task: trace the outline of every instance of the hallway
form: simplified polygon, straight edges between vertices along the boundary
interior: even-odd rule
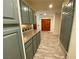
[[[3,17],[2,15],[3,21],[3,59],[76,59],[76,35],[75,31],[76,31],[75,25],[76,21],[75,16],[75,0],[3,0]],[[74,28],[73,26],[74,24]]]
[[[61,48],[58,44],[59,40],[58,42],[58,35],[55,35],[51,32],[41,32],[41,42],[39,47],[34,57],[34,59],[65,59],[65,54]]]

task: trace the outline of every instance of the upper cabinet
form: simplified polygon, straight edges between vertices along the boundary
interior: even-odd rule
[[[35,23],[34,16],[34,12],[32,8],[27,5],[27,4],[22,1],[21,2],[20,4],[21,8],[21,16],[22,24],[34,24]]]
[[[19,23],[18,12],[17,4],[17,0],[3,0],[3,23],[6,24],[14,24]]]
[[[29,6],[29,14],[30,20],[30,24],[33,24],[33,12],[31,8]]]
[[[27,5],[23,2],[21,2],[21,15],[22,23],[25,24],[29,24],[30,23],[29,16],[29,10]]]
[[[36,24],[36,19],[35,12],[36,11],[32,10],[32,18],[33,22],[31,23]]]
[[[36,24],[36,18],[35,13],[34,15],[33,13],[33,18],[34,22],[32,23]],[[34,11],[32,12],[34,13]]]

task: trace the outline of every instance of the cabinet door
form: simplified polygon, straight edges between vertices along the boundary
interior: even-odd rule
[[[5,21],[2,23],[7,24],[12,24],[19,23],[18,10],[17,4],[17,0],[3,0],[3,19],[4,17],[3,21]]]
[[[28,46],[29,47],[25,49],[26,53],[26,59],[33,59],[33,50],[32,46],[33,48],[32,43]]]
[[[37,37],[37,42],[38,48],[40,43],[41,37],[40,36],[40,32],[38,32]]]
[[[22,23],[24,24],[28,24],[30,21],[29,20],[28,7],[25,3],[21,1],[21,13]]]
[[[71,33],[72,29],[73,19],[73,14],[74,16],[73,10],[74,10],[72,6],[73,5],[73,1],[72,4],[69,8],[68,6],[63,7],[64,11],[63,9],[64,12],[62,14],[62,18],[61,29],[60,36],[60,40],[62,44],[66,50],[68,53],[68,51],[70,40]],[[71,2],[70,1],[70,3],[71,3]]]
[[[6,17],[14,18],[14,5],[13,0],[3,0],[3,16]]]
[[[40,33],[38,31],[36,38],[37,36],[36,40],[37,38],[37,49],[39,47],[40,41]]]
[[[29,14],[30,20],[30,24],[33,24],[33,15],[32,10],[29,6]]]
[[[36,24],[36,18],[34,10],[32,13],[33,13],[33,24]]]
[[[75,6],[74,1],[70,1],[69,4],[72,3],[70,6],[66,6],[66,4],[63,8],[62,17],[61,29],[60,34],[60,40],[63,46],[68,53],[68,51],[70,40],[71,34],[73,21],[74,12],[74,8]]]
[[[34,21],[33,19],[34,22],[32,23],[36,24],[36,16],[34,14]]]
[[[40,42],[40,32],[36,34],[33,38],[33,48],[34,54],[33,54],[34,56],[39,46]]]
[[[3,59],[24,59],[23,51],[21,38],[20,35],[19,30],[18,32],[19,29],[14,28],[14,31],[12,27],[12,29],[8,28],[10,29],[6,29],[4,32],[3,41]]]
[[[35,35],[33,38],[33,54],[34,56],[37,50],[37,40]]]
[[[60,40],[66,50],[67,52],[68,50],[70,39],[71,32],[73,20],[72,15],[69,14],[67,15],[64,14],[62,18],[62,23],[60,35]]]

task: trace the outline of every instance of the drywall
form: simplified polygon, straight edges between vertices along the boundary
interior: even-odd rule
[[[60,33],[61,23],[61,14],[55,14],[55,28],[54,31],[55,29],[54,33],[56,34],[59,34]]]
[[[54,21],[53,16],[44,16],[40,18],[43,19],[51,19],[51,23],[49,24],[51,24],[50,31],[53,32],[54,32]]]
[[[51,26],[50,31],[53,32],[54,32],[54,29],[55,25],[54,27],[55,23],[54,24],[55,20],[54,18],[56,17],[52,16],[42,16],[38,14],[36,15],[37,25],[37,29],[40,29],[41,31],[41,20],[44,19],[51,19]]]
[[[72,30],[70,42],[68,56],[67,54],[67,59],[76,59],[76,17],[74,15],[74,20]]]
[[[55,34],[59,35],[60,31],[61,23],[61,14],[54,14],[51,16],[45,16],[38,14],[36,14],[37,25],[37,29],[40,29],[41,31],[41,19],[51,19],[51,30],[49,30]]]

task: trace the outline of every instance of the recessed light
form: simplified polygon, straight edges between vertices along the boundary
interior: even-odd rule
[[[44,17],[45,16],[48,14],[44,13]]]
[[[54,6],[51,4],[50,3],[49,8],[52,8]]]
[[[23,8],[25,12],[26,11],[29,9],[25,7]]]

